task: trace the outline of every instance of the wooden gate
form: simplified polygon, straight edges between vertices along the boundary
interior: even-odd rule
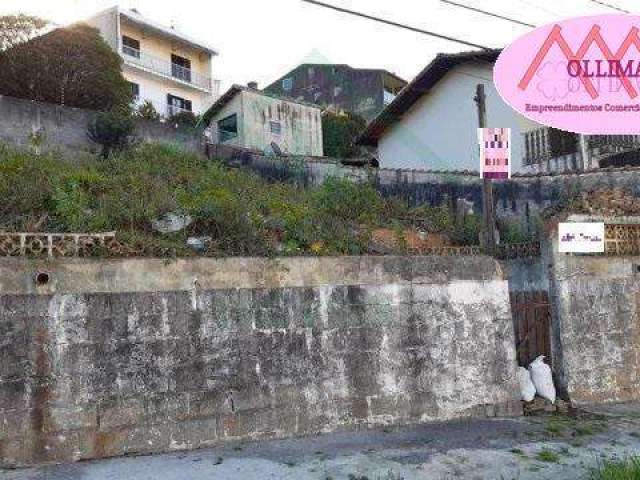
[[[551,343],[550,339],[551,317],[548,295],[547,291],[535,291],[531,292],[510,292],[510,298],[516,341],[516,351],[519,366],[527,367],[538,355],[545,355],[545,362],[551,365]]]

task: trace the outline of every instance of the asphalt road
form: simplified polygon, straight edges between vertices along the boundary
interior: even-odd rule
[[[258,480],[399,480],[498,479],[502,480],[551,479],[580,480],[588,478],[589,470],[605,459],[640,454],[640,406],[634,405],[600,410],[599,415],[583,415],[577,418],[549,416],[508,419],[457,421],[400,428],[334,434],[298,439],[244,443],[203,450],[142,457],[130,457],[30,469],[0,471],[0,478],[4,480]]]

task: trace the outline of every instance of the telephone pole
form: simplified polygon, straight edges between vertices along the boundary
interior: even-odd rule
[[[496,247],[496,226],[492,180],[483,176],[483,223],[484,231],[481,240],[482,245],[488,254],[494,254]],[[479,128],[487,128],[486,107],[486,96],[483,84],[477,84],[475,100],[477,107],[479,124]]]

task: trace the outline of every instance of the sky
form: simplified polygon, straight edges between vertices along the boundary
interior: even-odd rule
[[[345,63],[355,67],[382,68],[410,80],[430,62],[437,53],[469,50],[469,47],[328,10],[296,0],[5,0],[0,0],[0,15],[20,12],[38,15],[63,26],[90,16],[94,13],[118,4],[124,8],[135,8],[151,19],[176,28],[215,48],[220,54],[214,61],[212,76],[222,81],[223,89],[235,83],[244,84],[255,80],[263,87],[276,80],[301,63]],[[323,0],[328,3],[492,47],[504,46],[531,29],[501,20],[487,17],[446,4],[439,0]],[[537,25],[543,25],[565,17],[616,12],[591,0],[455,0],[462,3]],[[639,14],[638,0],[602,0]]]

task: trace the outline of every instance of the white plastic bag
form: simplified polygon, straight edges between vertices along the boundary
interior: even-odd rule
[[[548,400],[552,403],[555,403],[556,396],[556,392],[550,367],[544,363],[544,356],[538,356],[529,366],[529,370],[531,374],[531,379],[536,389],[538,395]]]
[[[520,388],[521,395],[521,399],[527,402],[531,402],[534,398],[536,393],[536,388],[532,382],[530,372],[526,368],[522,367],[518,367],[517,376]]]

